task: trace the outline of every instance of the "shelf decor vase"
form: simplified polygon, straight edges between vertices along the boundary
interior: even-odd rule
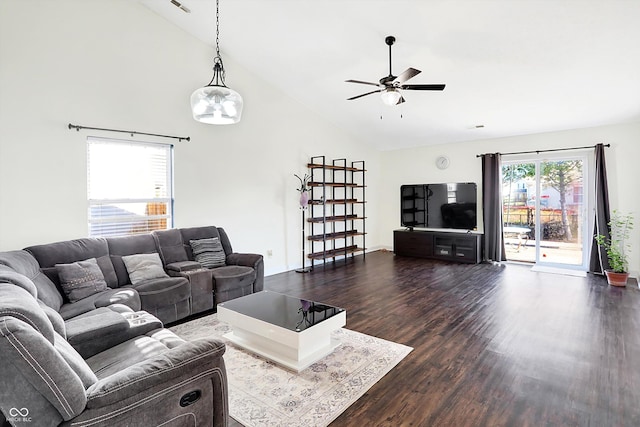
[[[625,287],[629,276],[628,272],[617,273],[610,270],[605,270],[605,272],[609,285],[620,287]]]
[[[309,200],[309,196],[308,191],[304,190],[302,190],[300,196],[299,202],[300,206],[302,209],[306,209],[308,205]]]

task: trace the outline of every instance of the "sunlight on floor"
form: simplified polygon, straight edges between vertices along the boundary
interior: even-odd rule
[[[546,241],[541,241],[541,261],[572,265],[582,265],[582,254],[581,245],[577,243]],[[530,262],[532,263],[536,261],[535,256],[535,241],[515,238],[505,238],[505,252],[508,260],[513,261]]]

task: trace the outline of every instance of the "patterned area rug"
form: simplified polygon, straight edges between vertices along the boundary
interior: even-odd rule
[[[327,426],[405,357],[413,348],[345,329],[334,332],[334,337],[342,343],[334,352],[297,374],[269,361],[245,351],[221,337],[231,330],[228,324],[216,320],[218,315],[214,314],[169,328],[176,334],[188,340],[204,337],[214,337],[225,340],[227,347],[224,357],[228,375],[230,415],[246,427],[262,426],[266,427],[287,426]]]

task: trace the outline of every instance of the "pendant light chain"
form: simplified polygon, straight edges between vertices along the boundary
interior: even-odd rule
[[[216,56],[220,58],[219,43],[219,0],[216,0]]]
[[[221,82],[224,87],[225,85],[225,72],[224,67],[220,53],[219,42],[219,0],[216,0],[216,56],[214,59],[214,78],[217,85]]]

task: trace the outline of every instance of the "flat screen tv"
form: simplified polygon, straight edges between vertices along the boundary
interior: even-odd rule
[[[477,229],[477,187],[475,183],[438,183],[434,184],[401,185],[401,225],[410,228],[457,229],[472,230]]]

